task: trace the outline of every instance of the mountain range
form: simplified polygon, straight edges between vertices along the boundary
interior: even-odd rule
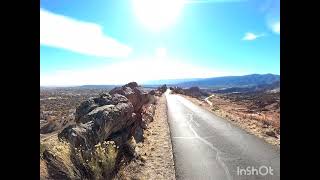
[[[155,83],[146,85],[145,86],[159,85],[162,84],[166,84],[170,86],[177,86],[185,88],[189,87],[196,86],[203,88],[220,88],[241,87],[249,87],[258,86],[262,85],[275,83],[279,81],[280,81],[280,75],[270,74],[249,74],[251,75],[237,76],[228,76],[220,77],[192,79],[182,79],[168,80],[152,81]]]

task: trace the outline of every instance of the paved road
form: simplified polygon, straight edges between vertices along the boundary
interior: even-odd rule
[[[212,106],[212,102],[208,99],[214,96],[212,93],[212,95],[206,98],[205,99],[206,102],[211,106]]]
[[[204,109],[194,104],[188,100],[178,95],[169,94],[169,89],[166,93],[168,112],[168,116],[173,146],[173,150],[176,172],[176,178],[185,180],[189,179],[236,180],[241,179],[245,180],[258,179],[280,179],[280,149],[266,143],[262,140],[254,136],[247,133],[241,129],[233,125],[226,120],[218,117]],[[269,171],[265,168],[272,168]]]

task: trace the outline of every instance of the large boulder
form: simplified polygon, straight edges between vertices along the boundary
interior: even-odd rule
[[[56,121],[52,121],[48,122],[45,122],[41,124],[40,125],[40,134],[45,134],[50,133],[58,129],[59,127]]]
[[[75,116],[75,120],[78,124],[80,122],[83,117],[92,111],[92,110],[102,106],[109,105],[116,105],[119,103],[127,103],[128,101],[129,100],[125,97],[121,95],[117,94],[111,95],[108,93],[104,93],[99,96],[100,97],[95,98],[91,98],[88,100],[87,100],[80,104],[80,105],[76,110]]]
[[[141,109],[144,104],[148,103],[149,99],[148,92],[144,91],[142,87],[138,86],[139,85],[135,82],[131,82],[121,87],[117,87],[113,89],[109,92],[111,95],[118,94],[125,96],[132,104],[134,107],[134,112],[140,112]]]
[[[153,121],[154,113],[155,115],[155,110],[156,108],[154,104],[147,104],[143,106],[142,113],[142,124],[141,124],[143,129],[146,129],[148,124]]]
[[[150,91],[149,95],[150,94],[157,96],[161,96],[164,92],[165,93],[167,89],[167,86],[165,85],[163,85],[159,87],[155,90]]]
[[[135,82],[130,82],[127,84],[123,86],[126,87],[131,87],[129,88],[133,89],[137,87],[139,87],[139,85]]]
[[[172,87],[172,89],[171,87],[172,93],[179,94],[185,94],[184,89],[183,89],[180,87]]]
[[[167,88],[166,84],[163,85],[157,88],[159,89],[156,89],[162,93],[166,92]]]
[[[139,143],[143,138],[143,129],[147,129],[147,124],[152,121],[155,109],[156,98],[142,89],[137,83],[132,82],[120,87],[113,88],[109,93],[103,93],[98,97],[89,99],[80,104],[80,106],[76,109],[75,118],[76,125],[70,125],[63,130],[59,135],[59,138],[68,140],[73,146],[78,147],[80,146],[84,148],[89,149],[96,144],[105,140],[108,139],[114,140],[119,145],[123,144],[129,137],[134,136]]]
[[[144,137],[143,138],[144,130],[147,129],[149,123],[153,121],[154,116],[156,107],[154,104],[150,103],[143,105],[141,114],[141,118],[135,122],[135,123],[133,126],[133,135],[137,143],[138,142],[142,142]]]
[[[117,94],[118,95],[103,94],[98,98],[94,99],[90,99],[84,102],[77,108],[76,125],[71,125],[66,128],[59,134],[59,138],[63,138],[68,140],[71,144],[77,147],[81,145],[86,148],[90,148],[94,145],[107,139],[109,135],[116,132],[129,126],[134,122],[135,118],[134,109],[132,103],[128,102],[127,98],[121,95]]]

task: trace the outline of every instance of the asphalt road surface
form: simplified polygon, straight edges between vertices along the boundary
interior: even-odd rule
[[[166,93],[168,113],[168,118],[173,146],[173,150],[176,172],[176,178],[185,180],[190,179],[200,179],[204,180],[208,179],[217,180],[244,180],[259,179],[267,180],[280,179],[280,149],[267,143],[253,135],[249,134],[243,130],[227,121],[194,104],[190,101],[178,95],[170,94],[168,89]]]

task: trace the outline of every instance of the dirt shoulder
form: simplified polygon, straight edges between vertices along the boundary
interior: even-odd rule
[[[163,94],[158,100],[154,117],[154,121],[150,123],[147,129],[144,134],[144,143],[137,143],[136,147],[136,151],[139,157],[133,160],[126,165],[120,168],[118,175],[115,179],[158,179],[175,180],[175,173],[173,157],[171,140],[168,122],[167,121],[167,110],[166,99]]]
[[[249,133],[255,135],[260,138],[273,145],[280,147],[280,134],[274,133],[279,130],[279,127],[275,127],[274,125],[266,123],[264,114],[243,113],[244,106],[239,105],[223,99],[216,96],[210,97],[212,104],[211,106],[205,101],[200,100],[189,96],[180,95],[188,99],[194,103],[204,108],[218,116],[230,121],[232,123],[243,129]]]

